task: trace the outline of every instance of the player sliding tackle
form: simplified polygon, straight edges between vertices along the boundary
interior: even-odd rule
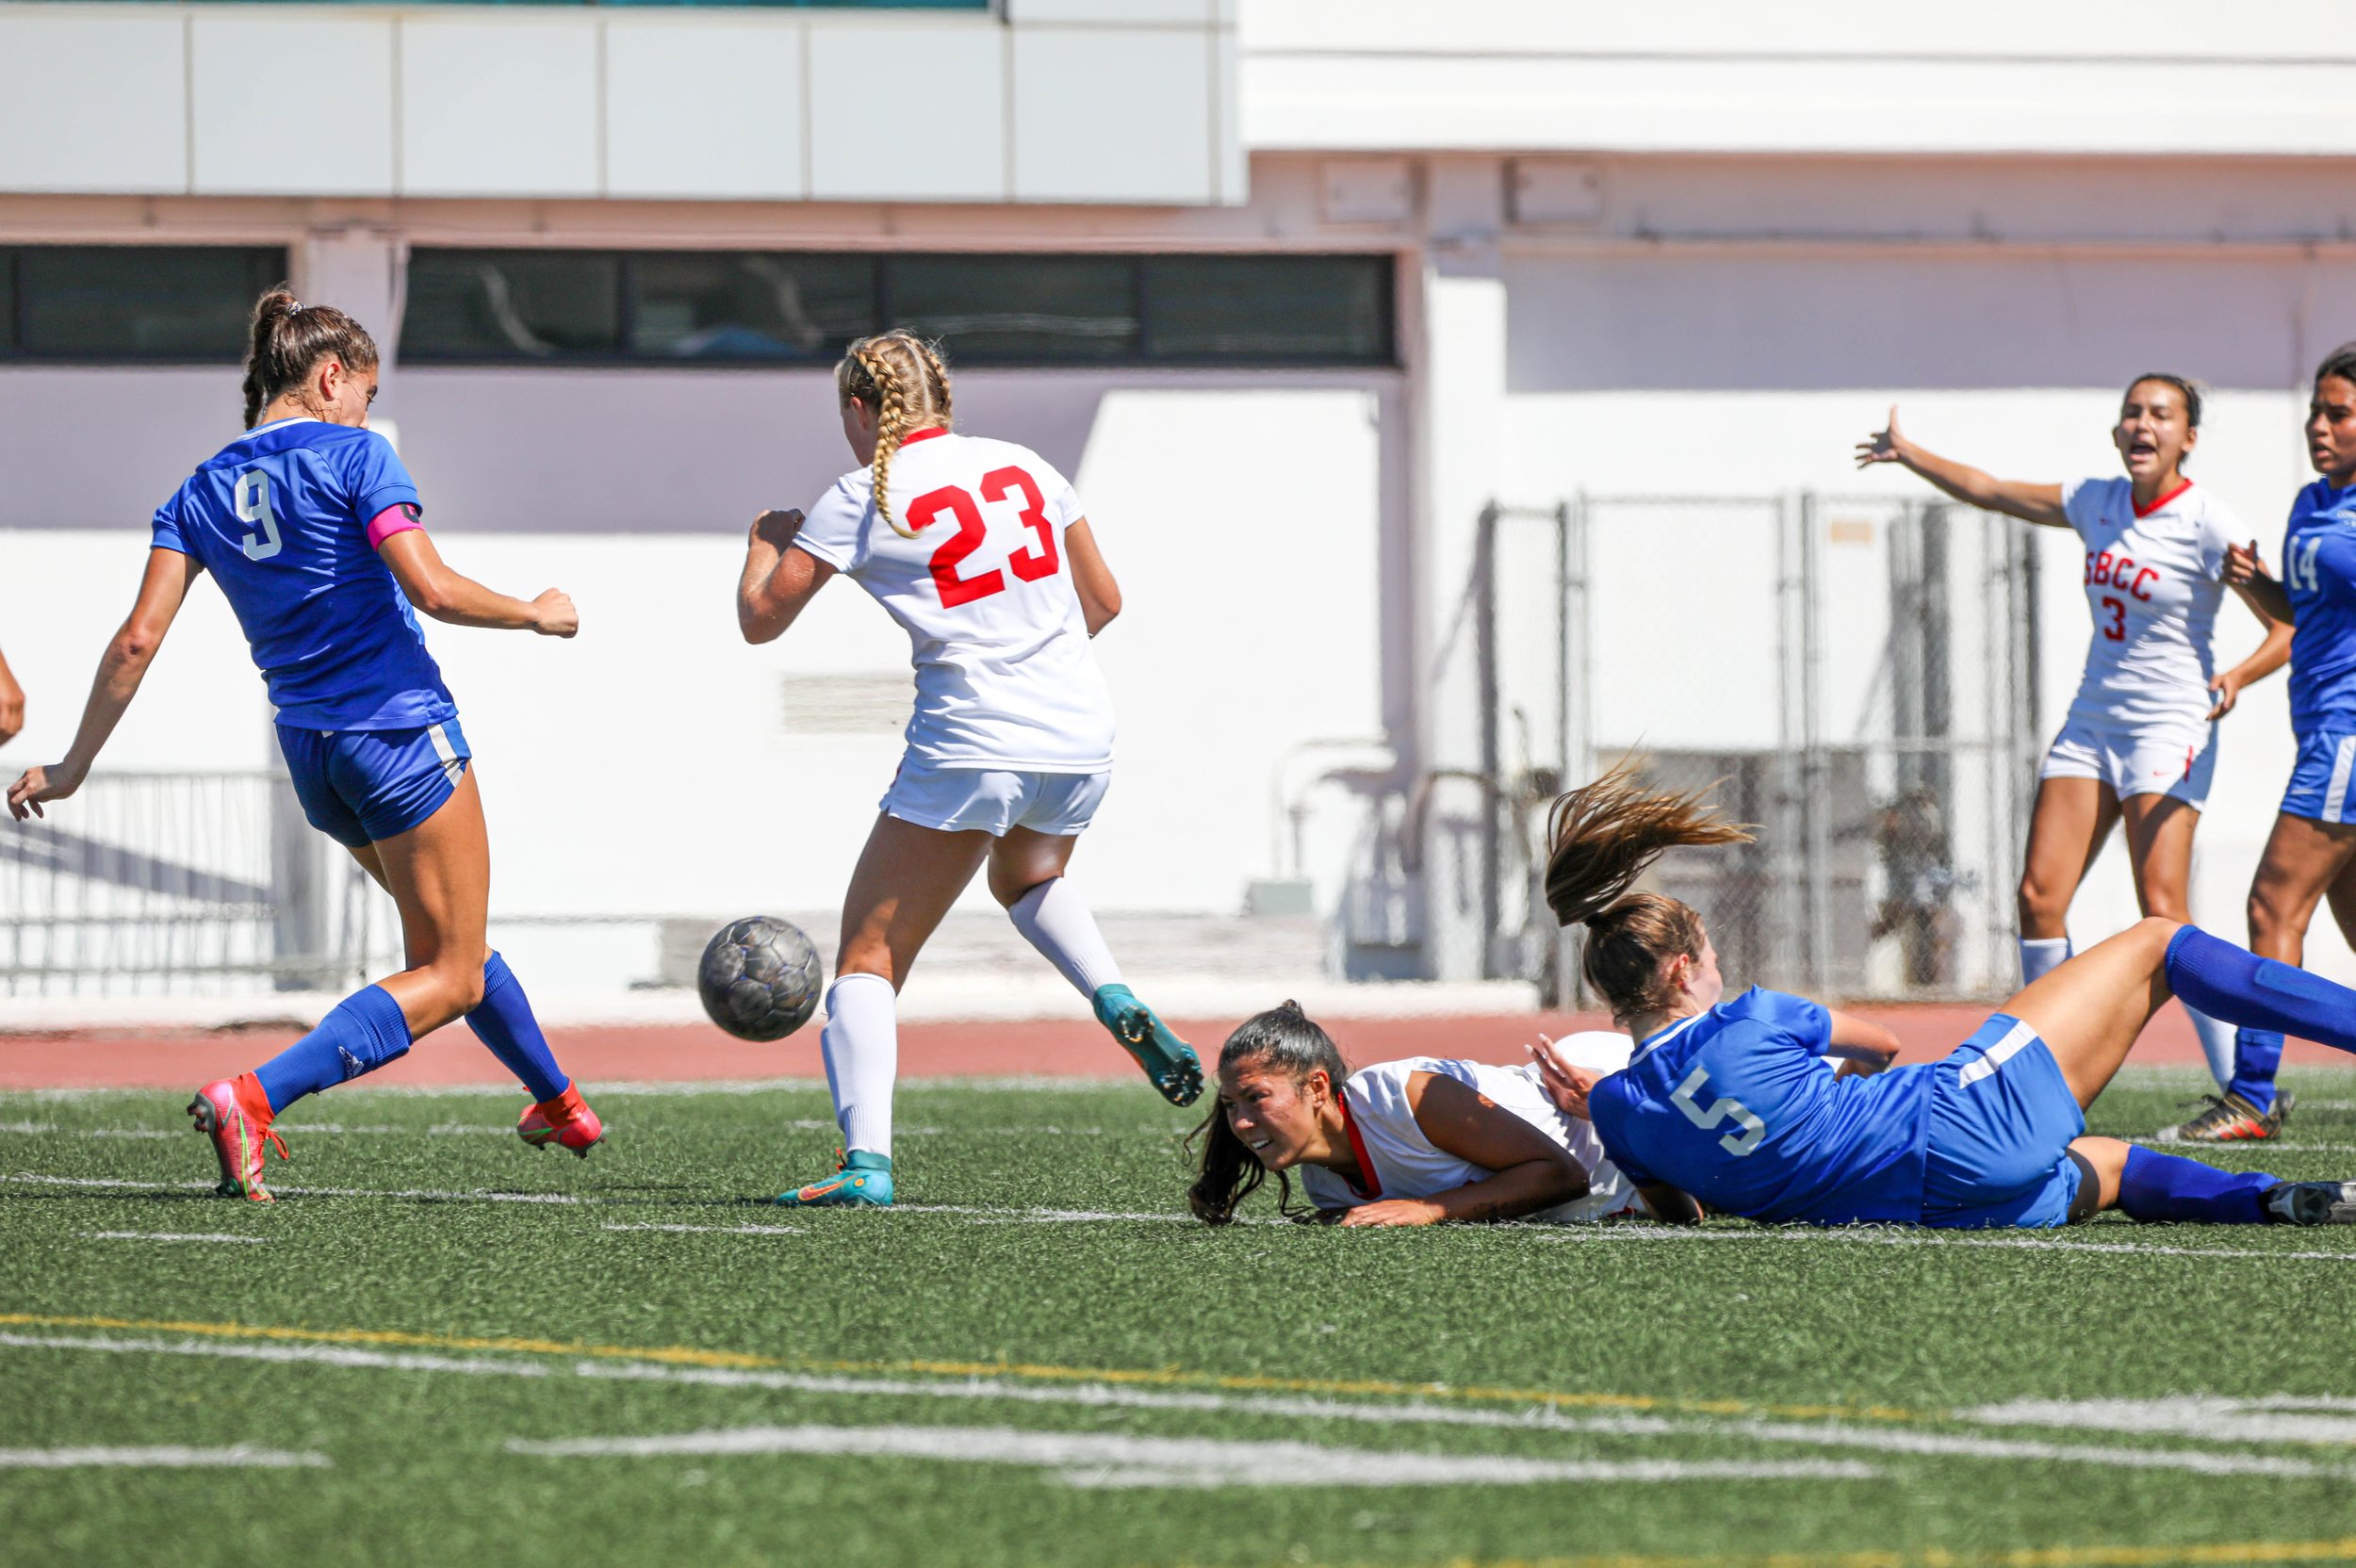
[[[2222,1171],[2195,1161],[2084,1134],[2084,1111],[2114,1076],[2148,1019],[2171,997],[2242,1027],[2276,1030],[2356,1052],[2356,992],[2168,919],[2151,917],[2032,982],[1946,1058],[1858,1079],[1827,1071],[1821,1059],[1873,1043],[1880,1031],[1807,999],[1755,988],[1728,1001],[1701,915],[1676,898],[1628,890],[1665,848],[1749,841],[1748,832],[1701,808],[1698,796],[1646,792],[1625,766],[1555,803],[1546,896],[1559,921],[1587,926],[1583,972],[1639,1044],[1628,1069],[1606,1075],[1546,1058],[1547,1081],[1565,1111],[1590,1116],[1605,1149],[1659,1219],[1689,1224],[1708,1208],[1766,1221],[1918,1223],[1949,1228],[2055,1227],[2116,1206],[2138,1220],[2318,1224],[2356,1222],[2356,1184],[2285,1182],[2265,1173]]]
[[[952,433],[951,383],[936,346],[898,330],[853,343],[836,370],[843,431],[860,466],[840,478],[810,512],[768,511],[754,520],[737,597],[741,629],[748,643],[774,641],[838,572],[859,583],[911,636],[917,691],[905,758],[885,795],[847,891],[821,1049],[846,1150],[838,1173],[778,1197],[785,1205],[850,1206],[892,1203],[892,1099],[896,1069],[896,995],[921,948],[978,868],[1023,936],[1077,988],[1165,1098],[1183,1106],[1198,1097],[1203,1077],[1195,1054],[1129,990],[1066,866],[1108,788],[1113,739],[1112,704],[1088,643],[1120,611],[1120,594],[1071,484],[1037,453],[1010,443]]]

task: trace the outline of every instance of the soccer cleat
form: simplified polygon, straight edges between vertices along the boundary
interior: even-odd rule
[[[892,1206],[894,1198],[891,1161],[888,1156],[854,1150],[847,1152],[834,1176],[780,1195],[773,1200],[778,1205],[808,1207],[836,1207]]]
[[[2294,1096],[2278,1091],[2270,1110],[2261,1111],[2238,1094],[2229,1091],[2203,1097],[2207,1106],[2186,1122],[2158,1131],[2153,1140],[2161,1144],[2217,1144],[2245,1141],[2262,1141],[2276,1136],[2294,1103]]]
[[[2304,1226],[2334,1224],[2356,1224],[2356,1183],[2311,1182],[2283,1182],[2266,1190],[2262,1199],[2267,1214],[2274,1222]]]
[[[530,1106],[520,1116],[516,1132],[527,1144],[536,1147],[560,1146],[585,1159],[591,1148],[600,1141],[604,1134],[600,1119],[584,1102],[576,1085],[570,1083],[557,1098]]]
[[[1200,1096],[1204,1081],[1197,1054],[1123,985],[1114,984],[1099,988],[1091,999],[1096,1017],[1140,1067],[1158,1092],[1173,1105],[1187,1106]]]
[[[210,1136],[222,1174],[217,1189],[221,1196],[241,1197],[259,1203],[275,1201],[262,1182],[266,1148],[274,1146],[282,1161],[291,1158],[282,1137],[270,1128],[273,1117],[265,1089],[251,1071],[232,1080],[217,1081],[201,1088],[188,1107],[197,1130]]]

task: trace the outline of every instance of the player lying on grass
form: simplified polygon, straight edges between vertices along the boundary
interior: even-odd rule
[[[1409,1058],[1350,1071],[1332,1038],[1292,1002],[1247,1020],[1226,1041],[1218,1063],[1219,1102],[1197,1131],[1202,1165],[1187,1200],[1195,1216],[1214,1225],[1231,1222],[1237,1205],[1275,1172],[1282,1209],[1289,1213],[1291,1171],[1319,1216],[1350,1227],[1522,1218],[1579,1223],[1633,1211],[1637,1201],[1631,1186],[1611,1164],[1587,1121],[1564,1117],[1549,1100],[1533,1070],[1433,1058]],[[1551,1043],[1559,1060],[1600,1074],[1626,1064],[1631,1042],[1623,1035],[1594,1031]]]
[[[1111,700],[1089,643],[1120,612],[1120,594],[1072,485],[1038,454],[1012,443],[953,433],[951,384],[937,347],[902,329],[853,342],[836,369],[843,431],[860,466],[838,479],[807,516],[797,510],[767,511],[754,521],[738,592],[739,627],[748,643],[774,641],[838,572],[862,586],[911,636],[917,692],[903,760],[884,796],[847,890],[821,1050],[846,1151],[840,1171],[777,1198],[786,1205],[853,1206],[892,1202],[891,1161],[897,993],[924,944],[978,869],[1023,937],[1071,982],[1166,1100],[1186,1105],[1201,1092],[1202,1070],[1194,1052],[1129,989],[1066,866],[1109,787],[1114,730]]]
[[[256,302],[245,384],[245,433],[200,466],[155,515],[152,547],[135,606],[104,657],[75,738],[62,761],[25,771],[7,797],[18,820],[75,793],[128,705],[199,574],[211,571],[236,613],[266,681],[293,788],[310,823],[340,842],[396,900],[409,967],[344,999],[303,1038],[253,1071],[204,1086],[188,1108],[218,1154],[223,1193],[265,1202],[264,1148],[287,1152],[271,1121],[292,1102],[403,1055],[417,1037],[461,1017],[532,1094],[517,1129],[527,1142],[586,1153],[603,1129],[549,1051],[519,983],[485,940],[489,858],[483,813],[454,702],[425,645],[411,607],[449,623],[572,637],[578,619],[569,597],[553,589],[528,602],[498,594],[449,569],[421,528],[417,491],[387,440],[366,428],[380,359],[368,332],[338,309],[302,305],[282,286]]]
[[[1917,1223],[1948,1228],[2054,1227],[2116,1206],[2136,1219],[2310,1224],[2356,1222],[2356,1184],[2285,1182],[2266,1173],[2230,1172],[2108,1138],[2086,1137],[2084,1112],[2117,1071],[2148,1019],[2172,995],[2236,1025],[2280,1030],[2356,1053],[2356,991],[2238,948],[2188,924],[2151,916],[2034,981],[1943,1060],[1857,1079],[1827,1070],[1822,1058],[1857,1043],[1861,1025],[1804,998],[1754,988],[1728,1001],[1700,914],[1674,897],[1628,890],[1667,847],[1748,842],[1749,832],[1703,809],[1697,795],[1646,792],[1626,765],[1555,802],[1546,896],[1561,923],[1585,924],[1584,973],[1637,1043],[1629,1066],[1609,1075],[1542,1058],[1542,1071],[1563,1110],[1590,1117],[1605,1151],[1659,1219],[1692,1223],[1709,1209],[1766,1221]]]

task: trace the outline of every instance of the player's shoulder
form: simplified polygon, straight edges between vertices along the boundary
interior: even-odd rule
[[[2065,511],[2074,521],[2085,523],[2114,520],[2122,516],[2132,518],[2132,486],[2128,480],[2119,476],[2087,476],[2063,483],[2062,493]]]
[[[1711,1010],[1710,1018],[1718,1022],[1720,1032],[1736,1031],[1756,1034],[1807,1034],[1822,1030],[1826,1015],[1822,1005],[1807,998],[1753,986],[1739,996],[1723,1002]]]

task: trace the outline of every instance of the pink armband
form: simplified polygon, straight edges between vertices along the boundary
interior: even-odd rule
[[[367,526],[367,536],[372,549],[381,548],[384,541],[394,534],[421,528],[418,507],[410,503],[400,503],[382,510]]]

